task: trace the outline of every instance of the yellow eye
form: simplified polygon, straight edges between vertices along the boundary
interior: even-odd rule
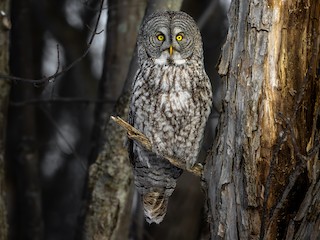
[[[159,34],[158,36],[157,34],[157,39],[160,41],[164,41],[165,37],[163,34]]]
[[[178,41],[182,41],[183,37],[181,34],[178,34],[176,37],[177,42]]]

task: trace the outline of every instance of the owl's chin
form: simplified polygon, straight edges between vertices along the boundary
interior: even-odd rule
[[[181,65],[186,63],[186,61],[185,59],[181,59],[181,58],[175,55],[174,55],[171,57],[166,56],[162,55],[158,58],[155,58],[154,61],[155,64],[160,65]]]
[[[172,60],[175,65],[181,65],[186,63],[186,60],[184,59],[174,59]]]

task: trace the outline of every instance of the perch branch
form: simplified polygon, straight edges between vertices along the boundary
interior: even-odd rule
[[[127,132],[129,138],[137,143],[144,148],[149,151],[152,151],[152,145],[148,138],[143,134],[135,128],[125,121],[119,117],[115,117],[111,116],[111,119],[120,126],[124,128]],[[203,167],[200,163],[196,163],[192,168],[188,169],[186,166],[176,159],[168,156],[160,156],[167,160],[173,165],[181,169],[186,170],[196,175],[197,176],[202,176],[203,171]]]

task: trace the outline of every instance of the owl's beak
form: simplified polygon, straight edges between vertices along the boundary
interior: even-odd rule
[[[172,45],[170,45],[169,50],[170,57],[171,57],[173,53],[173,49]]]

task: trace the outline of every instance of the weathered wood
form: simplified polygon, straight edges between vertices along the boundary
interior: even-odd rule
[[[1,80],[0,83],[0,240],[6,240],[8,237],[8,228],[7,213],[6,196],[5,173],[5,165],[4,161],[5,155],[5,133],[7,122],[7,113],[9,97],[10,85],[7,80]],[[8,14],[9,10],[9,1],[0,1],[0,65],[0,73],[8,74],[9,70],[8,66],[9,60],[9,31],[11,26]]]
[[[117,127],[110,119],[107,123],[106,128],[104,133],[106,137],[106,142],[101,150],[95,163],[91,165],[89,173],[89,189],[91,193],[91,199],[85,222],[85,239],[96,240],[126,239],[128,235],[128,231],[130,219],[130,213],[132,193],[132,173],[130,163],[129,163],[127,150],[125,146],[126,136],[125,131],[121,128]],[[128,115],[128,96],[124,96],[118,103],[116,113],[123,117]]]
[[[205,176],[208,187],[212,239],[286,239],[307,239],[311,236],[319,236],[319,195],[316,187],[319,180],[318,142],[319,134],[319,110],[320,92],[319,77],[316,72],[319,63],[320,25],[320,2],[295,0],[289,1],[245,1],[233,0],[229,13],[230,26],[227,41],[224,45],[218,71],[225,83],[225,94],[216,142],[205,166]],[[297,219],[297,212],[302,215]]]
[[[149,151],[152,151],[152,145],[148,138],[143,134],[131,125],[119,117],[113,117],[112,115],[111,119],[116,123],[127,131],[127,136],[134,141],[140,145],[144,148]],[[196,163],[193,167],[188,169],[185,165],[181,163],[183,161],[179,161],[179,160],[169,156],[161,156],[166,159],[173,165],[184,170],[186,170],[195,175],[201,177],[203,172],[203,167],[200,163]]]

